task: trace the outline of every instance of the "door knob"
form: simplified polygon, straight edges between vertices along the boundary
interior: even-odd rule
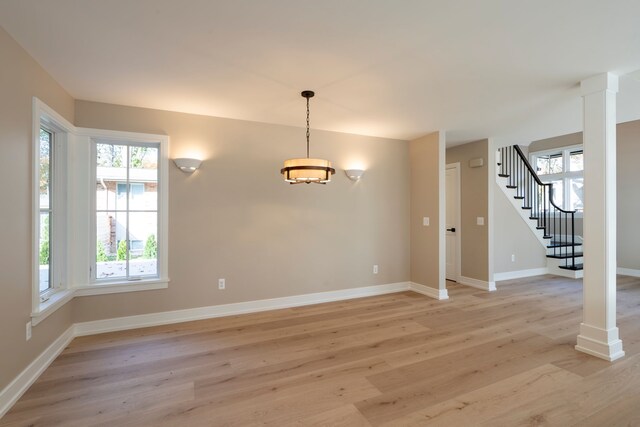
[[[447,228],[446,231],[456,232],[454,231],[456,231],[455,227],[451,228]]]

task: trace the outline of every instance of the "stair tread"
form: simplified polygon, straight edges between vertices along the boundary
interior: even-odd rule
[[[499,177],[508,177],[511,175],[507,174],[498,174]]]
[[[513,185],[512,185],[507,185],[506,187],[511,189],[515,189],[518,187]]]
[[[581,243],[577,243],[573,244],[571,243],[567,243],[555,242],[551,241],[547,247],[547,248],[566,247],[576,246],[580,246],[583,244]]]
[[[581,252],[577,252],[574,254],[569,253],[563,254],[559,254],[547,255],[547,258],[560,259],[566,259],[571,258],[575,256],[576,258],[579,257],[583,257],[584,254]]]
[[[582,270],[584,269],[584,265],[581,263],[579,264],[575,264],[575,268],[574,266],[559,266],[560,269],[570,270],[579,271],[577,270]]]
[[[522,209],[525,210],[530,210],[533,208],[528,206],[523,206]]]
[[[514,199],[523,200],[524,198],[524,196],[514,196]]]

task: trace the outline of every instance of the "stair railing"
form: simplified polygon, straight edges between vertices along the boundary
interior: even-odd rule
[[[544,239],[550,239],[547,247],[552,249],[554,258],[564,258],[566,269],[576,270],[575,211],[564,210],[554,202],[554,192],[553,185],[542,182],[518,145],[503,147],[498,150],[499,156],[499,176],[507,178],[507,187],[516,190],[516,199],[522,200],[522,209],[530,211],[529,218],[538,222],[536,228],[544,231]]]

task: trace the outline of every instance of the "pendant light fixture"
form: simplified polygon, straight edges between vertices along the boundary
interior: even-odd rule
[[[325,184],[331,181],[331,175],[335,173],[335,169],[331,167],[330,161],[322,159],[309,158],[309,139],[310,135],[309,116],[309,99],[315,95],[313,91],[306,90],[300,93],[302,97],[306,98],[307,110],[306,132],[307,152],[306,158],[301,158],[289,159],[284,162],[284,166],[281,170],[284,180],[290,184],[309,183]]]

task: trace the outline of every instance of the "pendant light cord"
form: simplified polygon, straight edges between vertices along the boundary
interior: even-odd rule
[[[306,98],[307,102],[307,112],[306,121],[307,127],[306,131],[307,149],[307,158],[309,158],[309,149],[310,129],[310,122],[309,115],[310,117],[309,110],[309,99],[308,97]]]

